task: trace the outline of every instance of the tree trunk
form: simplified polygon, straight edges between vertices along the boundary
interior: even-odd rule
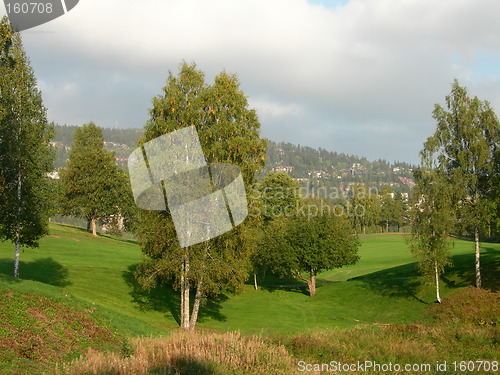
[[[316,292],[316,275],[311,275],[310,279],[307,282],[309,290],[310,297],[311,297],[315,296]]]
[[[474,228],[475,246],[475,268],[476,282],[476,286],[477,288],[481,288],[481,281],[480,260],[480,256],[479,235],[479,228],[477,224],[476,224]]]
[[[197,286],[197,290],[195,295],[194,300],[193,310],[191,316],[190,325],[189,330],[194,330],[197,321],[199,309],[200,308],[202,293],[203,281],[201,278]]]
[[[190,294],[188,274],[189,270],[189,256],[186,252],[183,262],[181,273],[181,328],[185,330],[189,330],[190,321],[189,312],[190,308],[189,303],[189,292]]]
[[[92,218],[91,220],[91,224],[92,232],[93,236],[97,236],[96,219],[97,218]]]
[[[435,276],[436,292],[437,302],[440,303],[441,303],[440,293],[439,284],[439,280],[438,265],[436,260],[435,263]]]
[[[390,232],[389,231],[389,221],[386,221],[386,233]]]
[[[19,269],[20,247],[20,241],[21,219],[21,184],[22,182],[20,169],[17,178],[17,205],[18,203],[17,211],[17,219],[15,237],[15,247],[14,270],[14,277],[19,279]]]
[[[254,271],[254,289],[257,290],[258,290],[257,275]]]

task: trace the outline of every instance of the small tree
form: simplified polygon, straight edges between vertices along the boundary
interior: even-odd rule
[[[436,302],[441,302],[440,294],[439,279],[446,266],[451,264],[449,249],[451,245],[448,237],[453,226],[454,217],[453,200],[453,193],[442,172],[431,170],[418,169],[413,173],[417,184],[414,191],[414,206],[412,210],[412,234],[410,238],[410,247],[421,272],[424,276],[434,280],[436,289]]]
[[[277,219],[267,228],[265,241],[269,254],[274,254],[269,259],[272,270],[282,275],[290,275],[295,278],[307,282],[310,296],[314,296],[316,292],[316,278],[319,272],[357,263],[359,258],[357,254],[359,242],[347,218],[334,211],[334,207],[330,206],[327,202],[316,199],[307,199],[302,202],[302,206],[292,218],[282,217]]]
[[[20,246],[38,247],[38,240],[48,232],[48,220],[54,202],[50,199],[50,185],[46,176],[53,168],[54,153],[49,143],[53,135],[53,129],[47,124],[46,111],[42,104],[41,94],[37,87],[36,80],[22,46],[20,35],[14,32],[6,17],[0,21],[0,239],[15,242],[14,277],[19,277]]]
[[[273,254],[268,252],[268,247],[261,245],[264,238],[263,234],[267,227],[275,220],[281,217],[287,217],[295,214],[299,200],[299,194],[297,182],[287,174],[283,172],[270,172],[260,181],[255,186],[253,193],[253,199],[251,207],[258,205],[255,213],[263,219],[259,222],[259,226],[254,227],[253,234],[255,241],[255,247],[251,257],[254,274],[254,289],[258,290],[257,275],[257,271],[265,271],[271,262],[269,258],[273,258]]]
[[[476,287],[481,288],[480,253],[480,231],[488,222],[489,204],[488,200],[496,194],[495,181],[499,180],[495,173],[495,161],[498,157],[498,151],[500,140],[500,124],[496,115],[487,101],[481,101],[476,97],[470,98],[466,89],[455,80],[452,86],[451,94],[446,97],[447,110],[439,105],[434,106],[433,117],[437,122],[436,132],[425,142],[421,155],[424,162],[428,164],[434,162],[444,170],[449,183],[455,191],[455,204],[461,206],[458,215],[458,225],[474,236],[475,250]]]
[[[86,219],[88,224],[87,228],[95,237],[97,234],[97,221],[110,215],[121,215],[121,209],[130,195],[127,190],[128,184],[125,174],[117,167],[113,153],[105,150],[102,129],[93,124],[93,122],[75,130],[73,137],[73,144],[69,157],[68,167],[61,171],[62,197],[62,213]]]

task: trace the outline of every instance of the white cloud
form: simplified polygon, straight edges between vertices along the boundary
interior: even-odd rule
[[[104,122],[117,118],[125,126],[142,126],[147,116],[146,109],[152,97],[160,92],[170,69],[175,73],[181,60],[195,61],[210,81],[221,70],[237,73],[251,104],[258,110],[265,134],[272,134],[274,139],[299,139],[301,143],[328,148],[338,147],[337,141],[328,147],[326,134],[338,134],[346,125],[355,136],[344,141],[341,146],[352,149],[352,153],[367,152],[354,139],[382,137],[390,131],[400,137],[396,142],[406,147],[386,146],[368,152],[379,157],[390,157],[400,151],[399,159],[416,161],[421,139],[407,136],[417,132],[423,139],[433,131],[431,113],[434,103],[444,101],[454,77],[470,88],[471,93],[489,101],[500,112],[500,69],[489,66],[487,75],[478,74],[477,56],[498,56],[500,48],[500,27],[496,17],[500,12],[500,2],[496,0],[351,0],[343,6],[327,7],[310,4],[305,0],[84,0],[66,15],[23,34],[27,49],[39,78],[47,82],[84,82],[77,103],[70,103],[71,94],[67,97],[65,109],[52,110],[50,114],[56,118],[82,117],[78,107],[85,108],[89,120],[98,116]],[[44,93],[47,103],[54,105],[57,92]],[[120,112],[106,115],[106,110]]]

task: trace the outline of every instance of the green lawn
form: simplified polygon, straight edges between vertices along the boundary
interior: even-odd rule
[[[245,332],[261,332],[295,333],[311,329],[351,327],[360,323],[368,325],[401,322],[425,319],[425,311],[434,299],[432,286],[422,286],[403,235],[392,234],[388,235],[367,235],[361,237],[360,260],[356,265],[326,272],[320,275],[317,297],[309,298],[304,288],[274,288],[277,279],[261,279],[264,286],[255,292],[250,284],[245,285],[241,294],[224,296],[216,301],[211,301],[200,310],[199,326],[205,329],[238,330]],[[21,256],[21,281],[16,283],[11,276],[13,265],[13,244],[0,242],[0,288],[15,288],[20,290],[65,297],[71,295],[88,304],[93,304],[126,333],[137,335],[160,334],[178,326],[179,297],[169,288],[161,288],[148,293],[140,289],[133,277],[133,271],[142,258],[140,248],[131,241],[103,237],[95,238],[78,228],[52,224],[50,235],[42,239],[39,249],[25,249]],[[444,275],[442,295],[446,295],[458,287],[473,284],[473,243],[456,239],[453,251],[454,266]],[[500,244],[482,244],[482,258],[485,271],[485,284],[498,287],[498,271],[500,263]],[[283,279],[282,284],[294,283]]]

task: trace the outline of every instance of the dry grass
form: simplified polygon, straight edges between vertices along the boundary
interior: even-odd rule
[[[257,336],[243,336],[238,333],[204,333],[176,332],[167,338],[144,338],[131,340],[132,352],[130,356],[122,356],[112,353],[103,353],[91,350],[83,357],[59,369],[59,374],[115,374],[120,375],[197,373],[202,374],[215,374],[217,370],[224,370],[239,374],[291,374],[295,368],[293,360],[283,346],[271,343]]]
[[[276,336],[269,338],[241,335],[237,333],[202,333],[176,332],[167,338],[154,338],[132,339],[128,356],[89,350],[88,355],[60,368],[59,374],[129,375],[150,374],[226,374],[297,374],[299,361],[312,364],[327,364],[333,361],[344,363],[354,363],[368,361],[379,363],[418,364],[433,364],[444,361],[451,362],[461,360],[498,360],[498,345],[500,338],[498,293],[470,288],[466,288],[445,299],[442,304],[433,306],[430,310],[435,319],[433,323],[398,324],[383,326],[361,325],[353,329],[316,331],[292,336]],[[367,371],[366,374],[381,374],[381,372]],[[440,373],[432,369],[431,374]]]

